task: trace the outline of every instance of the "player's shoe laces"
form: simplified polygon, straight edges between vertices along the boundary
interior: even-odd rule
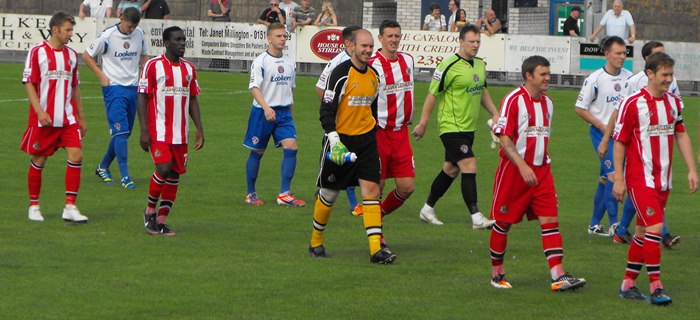
[[[613,236],[613,242],[623,244],[627,244],[631,243],[632,239],[632,237],[630,233],[628,232],[623,233],[625,234],[619,234],[616,232]]]
[[[574,290],[578,289],[582,287],[586,284],[586,280],[583,278],[575,278],[571,276],[568,273],[561,276],[557,279],[552,281],[551,288],[552,291],[562,292],[563,291]]]
[[[129,189],[133,189],[135,188],[135,184],[133,182],[130,177],[126,176],[121,179],[121,186],[124,188]]]
[[[471,215],[473,226],[472,224],[473,229],[489,229],[494,225],[496,221],[485,218],[481,212],[478,212]]]
[[[110,171],[107,169],[102,169],[98,167],[95,172],[95,173],[103,182],[104,183],[109,185],[114,184],[116,183],[112,180]]]
[[[45,220],[41,213],[39,205],[33,205],[29,207],[28,212],[28,219],[33,221],[37,221],[41,222]]]
[[[436,225],[443,225],[443,222],[440,221],[435,214],[434,209],[426,205],[424,205],[420,212],[419,217],[421,221],[431,224]]]
[[[258,198],[257,194],[255,192],[248,194],[245,198],[245,203],[248,204],[257,206],[265,204],[264,203],[264,202]]]
[[[350,213],[354,216],[357,217],[359,217],[363,215],[363,209],[362,205],[358,203],[351,211]]]
[[[671,249],[676,245],[680,243],[681,237],[677,235],[674,235],[669,233],[662,236],[662,242],[664,247],[668,249]]]
[[[318,258],[327,258],[326,252],[325,251],[325,247],[322,245],[315,247],[309,246],[309,253],[311,257]]]
[[[161,232],[157,229],[156,217],[156,213],[152,213],[150,214],[144,213],[144,226],[147,233],[151,235],[157,235]]]
[[[665,294],[664,289],[660,288],[657,288],[650,296],[650,300],[651,304],[656,305],[668,305],[672,303],[672,299],[668,296]]]
[[[82,223],[86,223],[88,222],[88,218],[86,216],[82,215],[78,209],[75,205],[66,205],[63,211],[62,218],[65,221],[69,222]]]
[[[626,290],[619,289],[621,290],[618,291],[618,296],[624,299],[630,300],[634,300],[649,301],[649,298],[642,293],[637,287],[633,286]]]
[[[380,264],[389,264],[393,263],[397,256],[393,253],[387,248],[384,248],[379,250],[370,256],[370,262]]]
[[[511,289],[512,285],[506,280],[505,275],[506,274],[500,274],[498,275],[493,277],[490,283],[492,287],[502,289]]]
[[[161,235],[168,236],[174,236],[177,234],[172,230],[171,230],[169,226],[161,223],[162,224],[157,224],[158,233]]]
[[[597,225],[589,226],[588,229],[588,234],[593,235],[607,237],[610,235],[609,234],[605,229],[603,225],[599,224]]]
[[[297,207],[301,207],[305,206],[305,201],[296,198],[291,192],[287,191],[278,195],[277,200],[278,205],[287,206]]]

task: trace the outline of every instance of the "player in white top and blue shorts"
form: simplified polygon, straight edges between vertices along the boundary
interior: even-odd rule
[[[283,158],[281,166],[281,188],[276,202],[280,205],[299,207],[305,205],[304,201],[296,198],[290,191],[291,183],[296,167],[297,154],[296,131],[292,115],[294,101],[293,96],[295,85],[296,65],[293,59],[283,53],[286,42],[286,30],[284,24],[274,23],[267,27],[268,49],[257,57],[252,64],[249,88],[254,99],[243,144],[251,150],[246,166],[246,174],[248,191],[245,202],[252,205],[262,205],[263,201],[259,199],[256,193],[255,185],[259,170],[260,161],[271,137],[274,138],[275,147],[283,146]]]
[[[139,63],[143,64],[147,60],[144,33],[138,26],[140,19],[140,12],[133,8],[128,8],[123,11],[118,24],[105,29],[95,41],[86,50],[83,54],[83,59],[88,67],[97,75],[101,84],[111,139],[105,155],[96,170],[96,175],[107,184],[113,184],[109,167],[116,156],[121,175],[121,185],[132,190],[135,186],[128,172],[128,150],[127,141],[133,128],[136,113],[137,93],[137,87],[139,75]],[[102,59],[102,69],[99,68],[94,57],[99,55]]]
[[[590,135],[594,151],[597,151],[610,118],[623,97],[623,89],[625,82],[632,74],[629,70],[622,68],[626,55],[626,48],[624,40],[619,37],[613,36],[602,40],[601,48],[605,55],[607,61],[605,66],[589,75],[586,79],[575,104],[575,111],[582,119],[590,124]],[[603,236],[610,236],[610,230],[604,230],[601,221],[607,210],[611,226],[617,224],[618,204],[612,193],[613,184],[611,179],[614,169],[611,151],[604,157],[600,158],[599,182],[594,198],[593,214],[588,229],[588,234]],[[612,140],[608,148],[612,151]]]

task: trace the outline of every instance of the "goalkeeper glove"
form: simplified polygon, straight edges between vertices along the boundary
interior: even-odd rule
[[[489,132],[491,136],[492,140],[491,145],[490,144],[491,149],[495,149],[500,143],[500,139],[494,134],[493,130],[494,124],[492,119],[489,119],[487,122],[488,127],[490,128]]]
[[[332,162],[340,166],[346,162],[345,154],[350,152],[347,148],[340,140],[337,132],[334,131],[327,134],[327,138],[329,142],[330,146],[330,155],[329,157]]]

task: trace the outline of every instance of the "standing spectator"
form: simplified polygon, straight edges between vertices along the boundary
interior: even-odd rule
[[[426,15],[424,21],[423,30],[436,31],[447,31],[447,24],[444,15],[440,14],[440,6],[436,3],[430,4],[430,14]]]
[[[147,59],[146,53],[147,49],[143,30],[137,27],[141,17],[137,9],[132,7],[125,10],[120,17],[119,23],[104,30],[95,41],[82,54],[83,59],[90,70],[97,75],[102,89],[109,131],[111,136],[109,144],[102,160],[95,171],[97,176],[106,184],[114,184],[109,169],[112,162],[116,157],[121,174],[121,186],[130,189],[136,188],[128,172],[128,141],[133,129],[137,106],[137,86],[139,78],[139,63],[143,64]],[[102,69],[99,68],[95,59],[98,54],[102,59]]]
[[[469,24],[469,20],[467,20],[466,15],[466,11],[463,9],[459,9],[457,12],[457,16],[455,21],[450,25],[450,31],[453,32],[459,32],[465,25]]]
[[[438,200],[443,196],[457,176],[461,173],[461,194],[471,216],[473,229],[489,229],[496,221],[485,218],[478,208],[476,176],[477,170],[477,161],[472,147],[479,113],[479,106],[485,108],[492,116],[492,122],[497,123],[498,113],[488,91],[486,80],[486,66],[484,61],[476,56],[480,46],[481,33],[475,25],[468,25],[460,30],[459,43],[460,48],[458,52],[439,63],[435,71],[424,103],[420,120],[412,132],[416,139],[423,138],[433,107],[437,104],[439,109],[438,118],[438,127],[441,140],[445,149],[443,166],[433,182],[427,199],[418,216],[422,221],[436,225],[444,224],[436,217],[434,208]]]
[[[161,19],[166,20],[169,18],[170,12],[167,2],[164,0],[146,0],[142,6],[142,11],[145,19]]]
[[[333,6],[331,2],[327,0],[322,1],[322,14],[318,15],[314,24],[317,26],[336,26],[338,25],[337,21],[337,17]]]
[[[497,33],[501,32],[501,21],[497,18],[493,9],[489,8],[485,12],[485,16],[479,19],[476,24],[477,28],[479,28],[481,32],[489,36]]]
[[[90,10],[90,16],[99,20],[106,18],[111,17],[111,15],[113,4],[113,0],[83,0],[79,8],[79,18],[84,20],[85,16],[85,7],[88,6]]]
[[[310,6],[310,0],[301,0],[301,6],[297,6],[294,10],[294,17],[292,23],[294,27],[301,26],[310,25],[314,23],[316,16],[316,9]]]
[[[127,8],[134,8],[138,10],[139,14],[141,13],[141,0],[121,0],[118,6],[117,11],[117,18],[120,18],[123,11]]]
[[[248,126],[243,143],[250,151],[246,166],[246,177],[248,192],[245,198],[245,203],[253,205],[262,205],[263,201],[258,198],[256,191],[256,181],[258,176],[261,159],[272,136],[275,147],[282,147],[283,157],[280,170],[281,182],[280,191],[277,197],[277,204],[286,206],[301,207],[305,205],[305,201],[296,198],[290,190],[297,163],[297,147],[296,130],[293,117],[293,113],[296,66],[294,61],[288,56],[284,54],[283,50],[286,45],[286,29],[282,23],[272,23],[267,28],[267,38],[269,45],[267,50],[259,55],[253,62],[251,66],[249,89],[254,99],[249,117]]]
[[[629,44],[632,44],[636,38],[635,26],[632,15],[629,11],[623,9],[623,5],[622,0],[615,0],[613,3],[613,8],[607,11],[594,31],[589,38],[590,42],[595,42],[597,33],[598,35],[605,25],[606,31],[606,37],[617,36],[628,41]]]
[[[200,150],[205,142],[199,104],[197,98],[200,91],[194,64],[184,59],[186,38],[182,29],[176,26],[165,28],[162,36],[165,53],[147,61],[143,68],[138,88],[138,114],[141,134],[140,143],[143,150],[151,153],[155,168],[149,187],[147,208],[144,213],[144,225],[148,234],[155,235],[174,236],[175,232],[166,225],[165,221],[170,212],[176,198],[179,184],[179,177],[186,172],[186,166],[188,159],[188,131],[189,125],[188,114],[196,127],[195,140],[195,150]],[[160,198],[160,207],[155,211]]]
[[[232,0],[210,0],[209,4],[209,8],[207,12],[207,16],[212,18],[212,21],[231,22],[230,16],[230,12],[232,7]]]
[[[295,9],[300,6],[297,3],[291,0],[282,0],[279,4],[280,9],[283,10],[286,14],[285,19],[286,23],[285,23],[287,30],[291,30],[292,28],[294,17],[293,19]]]
[[[66,12],[60,11],[53,15],[49,22],[50,34],[49,39],[31,48],[28,54],[22,79],[29,101],[29,119],[27,129],[23,136],[20,149],[31,156],[28,175],[29,206],[28,218],[33,221],[45,221],[40,210],[39,202],[42,180],[42,172],[48,158],[59,148],[65,148],[67,155],[67,163],[65,177],[65,206],[62,216],[63,220],[81,223],[87,222],[88,218],[82,215],[75,205],[80,185],[82,156],[81,139],[85,136],[86,128],[79,87],[78,56],[75,51],[66,46],[70,41],[75,23],[75,18]]]
[[[269,4],[270,8],[265,9],[262,13],[257,19],[257,23],[262,24],[268,26],[273,23],[280,23],[284,25],[286,21],[286,12],[279,7],[279,0],[270,0]]]
[[[673,300],[666,295],[660,279],[661,271],[661,255],[660,244],[666,205],[671,189],[673,146],[674,138],[688,170],[687,177],[691,194],[697,191],[698,185],[698,178],[690,139],[687,133],[682,116],[683,102],[678,96],[668,93],[669,87],[673,79],[674,60],[665,53],[656,53],[649,56],[645,64],[645,72],[649,79],[646,87],[626,98],[620,108],[615,127],[614,140],[615,184],[613,192],[618,201],[624,200],[624,194],[627,190],[635,206],[638,210],[636,228],[633,240],[628,251],[628,259],[623,280],[618,295],[624,299],[649,301],[655,305],[669,305]],[[648,299],[635,285],[636,278],[646,264],[651,295]]]
[[[578,20],[583,10],[578,6],[574,6],[571,11],[570,16],[566,20],[563,27],[563,36],[571,36],[576,37],[580,36],[579,22]]]
[[[545,92],[548,88],[551,75],[548,60],[541,56],[531,56],[523,61],[521,69],[525,84],[507,94],[501,103],[500,121],[494,126],[493,131],[500,139],[500,158],[494,182],[494,193],[491,212],[491,217],[496,220],[490,235],[490,249],[492,268],[491,286],[505,290],[513,287],[506,279],[503,267],[508,238],[508,233],[512,225],[519,223],[526,215],[528,220],[537,219],[540,225],[543,251],[550,268],[551,284],[551,291],[575,290],[586,285],[585,279],[573,277],[564,272],[562,261],[564,254],[558,219],[558,202],[547,147],[550,140],[551,122],[554,107],[553,102]]]
[[[449,27],[450,26],[455,23],[458,17],[458,12],[460,9],[460,1],[458,0],[450,0],[448,4],[448,9],[451,13],[450,17],[447,23]]]

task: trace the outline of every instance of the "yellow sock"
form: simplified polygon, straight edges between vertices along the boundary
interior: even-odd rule
[[[381,246],[380,241],[382,233],[382,224],[381,211],[378,199],[363,199],[363,220],[369,241],[370,253],[373,254],[380,250]]]
[[[323,244],[323,233],[325,229],[331,214],[332,210],[332,206],[329,206],[322,202],[318,196],[315,202],[313,221],[313,228],[310,243],[311,247],[317,247]]]

